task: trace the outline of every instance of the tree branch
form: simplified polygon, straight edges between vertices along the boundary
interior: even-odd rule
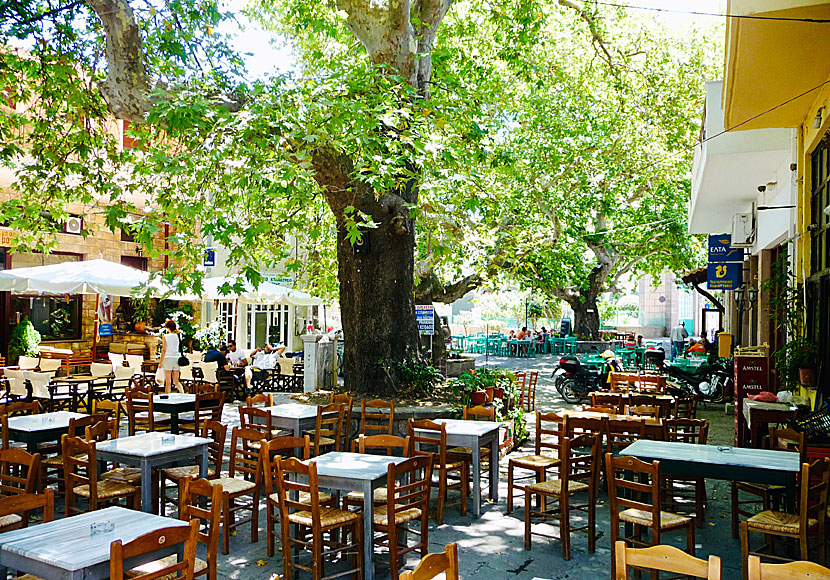
[[[595,46],[599,48],[604,59],[612,69],[615,65],[613,58],[597,26],[595,18],[586,11],[582,3],[575,0],[559,0],[559,4],[576,11],[580,18],[586,22],[589,28]]]

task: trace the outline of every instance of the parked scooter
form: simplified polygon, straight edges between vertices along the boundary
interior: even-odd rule
[[[645,357],[660,371],[666,373],[671,380],[667,385],[667,391],[674,396],[687,396],[691,394],[696,395],[703,401],[720,402],[730,399],[733,393],[733,374],[730,367],[731,363],[718,361],[701,365],[693,370],[682,369],[665,362],[665,352],[661,349],[645,350]]]
[[[622,371],[622,366],[611,351],[607,350],[600,355],[604,360],[602,367],[599,371],[591,370],[585,367],[575,355],[564,355],[560,358],[558,366],[553,372],[552,376],[555,380],[555,387],[565,401],[572,404],[577,404],[586,399],[591,392],[603,389],[607,386],[609,372]]]

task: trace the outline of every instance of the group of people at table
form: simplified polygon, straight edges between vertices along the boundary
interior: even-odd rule
[[[228,554],[229,528],[251,521],[251,541],[257,542],[259,481],[266,483],[268,555],[274,555],[275,529],[279,524],[285,577],[300,565],[292,555],[309,533],[315,542],[332,531],[331,546],[354,552],[353,568],[366,578],[373,578],[376,542],[387,547],[393,578],[398,578],[402,555],[411,550],[427,555],[430,489],[438,486],[438,523],[443,517],[449,487],[461,492],[460,512],[466,514],[470,479],[473,483],[473,514],[481,514],[481,473],[489,474],[489,499],[498,503],[499,429],[491,407],[463,408],[464,420],[409,420],[407,437],[394,437],[394,402],[362,401],[357,439],[352,435],[352,398],[333,394],[327,405],[273,405],[267,396],[251,397],[239,410],[241,426],[233,428],[227,475],[222,473],[227,427],[218,420],[205,420],[199,437],[166,435],[153,432],[118,439],[117,406],[115,417],[49,414],[35,418],[9,415],[17,402],[0,409],[4,438],[0,467],[24,460],[21,449],[8,445],[24,429],[63,434],[63,452],[57,464],[68,473],[78,461],[69,451],[85,450],[89,478],[98,478],[94,460],[141,466],[142,474],[120,466],[97,479],[98,490],[126,485],[143,486],[141,508],[148,513],[157,509],[148,488],[154,480],[148,474],[151,467],[180,483],[177,501],[187,503],[190,484],[196,496],[250,512],[250,520],[227,521],[228,508],[201,507],[201,515],[215,524],[202,539],[209,545],[203,569],[214,580],[219,529],[223,529],[223,551]],[[776,494],[786,508],[794,509],[797,475],[811,492],[800,509],[811,512],[826,507],[830,461],[803,463],[804,437],[790,445],[793,434],[770,432],[782,451],[745,450],[705,446],[709,422],[696,418],[696,404],[659,394],[640,395],[633,393],[593,393],[590,406],[564,412],[536,412],[533,454],[514,453],[509,457],[507,512],[512,513],[516,490],[524,495],[525,548],[530,550],[537,523],[557,519],[564,559],[571,558],[571,532],[587,531],[589,553],[597,549],[596,510],[600,473],[607,481],[611,521],[612,571],[626,545],[642,543],[641,528],[651,528],[653,541],[660,543],[660,533],[685,529],[687,553],[695,555],[694,528],[703,524],[703,475],[735,481],[739,491]],[[112,556],[104,550],[95,562],[52,558],[47,568],[37,539],[78,526],[67,518],[0,535],[0,568],[17,566],[23,572],[65,569],[105,570]],[[126,545],[171,526],[170,518],[147,519],[104,510],[99,517],[85,515],[84,526],[115,520],[115,535]],[[741,523],[745,564],[748,560],[748,532],[778,533],[763,522],[775,520],[789,532],[822,534],[824,529],[783,512],[766,510]],[[54,489],[46,487],[37,467],[20,491],[53,501]],[[94,486],[88,480],[84,493],[68,478],[65,493],[90,497]],[[684,492],[693,494],[691,514],[675,513]],[[199,465],[179,469],[172,464],[187,457],[199,456]],[[574,511],[587,512],[587,525],[575,526],[570,517]],[[406,531],[416,524],[417,544],[408,545]],[[217,485],[226,490],[225,499],[210,490]],[[164,487],[159,493],[163,510],[167,499]],[[1,468],[0,481],[15,470]],[[47,507],[44,520],[50,520],[53,507]],[[289,523],[305,529],[299,536]],[[123,496],[100,497],[103,503]],[[85,424],[85,439],[77,430]],[[154,566],[173,565],[175,559]],[[18,524],[29,512],[18,514]],[[179,512],[189,519],[188,508]]]

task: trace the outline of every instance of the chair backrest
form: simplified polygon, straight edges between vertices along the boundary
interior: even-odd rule
[[[203,423],[201,435],[203,438],[212,439],[208,446],[208,450],[209,462],[213,464],[216,477],[220,477],[228,426],[218,421],[208,420]]]
[[[124,379],[128,379],[141,372],[139,367],[138,372],[134,367],[126,366],[115,366],[114,369],[114,378],[123,380]]]
[[[48,487],[41,493],[24,493],[12,495],[6,495],[0,496],[0,518],[10,515],[20,515],[22,518],[21,527],[27,527],[32,510],[42,509],[43,513],[42,522],[51,522],[54,518],[54,490]]]
[[[624,449],[632,443],[645,437],[645,420],[631,419],[608,419],[606,434],[606,444],[609,451],[618,452]]]
[[[93,377],[97,378],[106,377],[112,375],[114,367],[111,363],[105,363],[91,362],[90,365],[90,373]]]
[[[762,563],[759,556],[750,555],[747,566],[748,580],[830,580],[830,569],[813,562],[807,561],[799,561],[781,564],[772,564]]]
[[[8,369],[3,372],[5,377],[9,382],[9,390],[11,394],[17,397],[22,397],[24,398],[28,396],[25,380],[25,371],[21,371]]]
[[[682,397],[678,397],[675,401],[674,417],[678,418],[689,418],[693,419],[696,418],[698,401],[697,397],[693,395],[694,396]]]
[[[463,420],[482,421],[495,421],[495,407],[487,407],[480,405],[472,407],[463,406]]]
[[[84,435],[87,427],[94,425],[99,422],[108,420],[108,416],[103,413],[98,414],[93,414],[75,418],[70,418],[67,433],[73,437],[79,437]]]
[[[666,431],[666,437],[668,441],[688,443],[704,445],[707,444],[709,424],[707,420],[701,419],[678,418],[674,419],[667,419],[663,421]]]
[[[126,353],[125,357],[127,364],[126,366],[133,369],[137,373],[141,373],[144,360],[143,355],[127,354]]]
[[[256,405],[261,404],[265,407],[269,407],[274,405],[273,400],[273,395],[269,393],[260,393],[253,396],[248,396],[246,402],[247,407],[252,407]]]
[[[806,460],[806,449],[805,436],[803,432],[798,432],[792,429],[776,429],[775,426],[769,426],[769,439],[770,449],[775,450],[797,452],[800,456],[800,463],[803,464]]]
[[[345,409],[345,404],[341,403],[331,403],[327,405],[318,405],[317,409],[316,426],[312,443],[312,453],[314,457],[320,454],[321,441],[323,437],[331,439],[335,441],[334,450],[340,450],[341,446],[342,424],[344,419]]]
[[[193,580],[198,535],[199,531],[199,520],[193,519],[188,526],[172,526],[152,531],[126,543],[118,540],[111,543],[110,552],[110,580],[127,580],[123,564],[126,560],[170,546],[184,544],[183,556],[180,560],[141,576],[144,580],[155,580],[165,577],[187,580]]]
[[[445,573],[446,580],[459,580],[458,557],[457,545],[454,542],[445,546],[445,552],[429,554],[423,557],[415,569],[411,571],[405,571],[400,574],[400,580],[431,580],[440,574]]]
[[[654,394],[631,393],[628,397],[628,404],[631,406],[651,406],[655,405],[655,400],[656,398]]]
[[[576,435],[585,433],[594,434],[600,434],[604,442],[608,428],[608,416],[602,416],[589,417],[571,416],[569,415],[565,424],[565,436],[572,437]]]
[[[562,439],[565,435],[567,428],[566,424],[568,419],[566,415],[559,415],[555,413],[546,413],[536,412],[536,419],[535,451],[536,455],[542,455],[544,449],[549,449],[554,450],[556,456],[559,456]]]
[[[810,463],[802,463],[800,486],[799,516],[801,529],[808,529],[808,519],[819,519],[826,517],[828,490],[830,483],[830,458],[823,457]]]
[[[266,496],[275,493],[277,486],[276,478],[280,476],[275,459],[279,457],[283,458],[292,457],[303,460],[310,459],[310,438],[306,434],[303,438],[293,437],[280,437],[272,439],[261,445],[260,452],[260,460],[264,477]]]
[[[639,387],[641,391],[651,391],[660,394],[664,394],[666,390],[667,377],[663,375],[641,374],[639,378]]]
[[[194,378],[210,384],[218,384],[218,377],[217,375],[218,367],[216,363],[204,363],[199,365],[191,365]]]
[[[361,418],[360,433],[364,435],[374,435],[381,434],[392,435],[393,431],[395,408],[394,401],[387,401],[379,399],[375,399],[370,401],[361,400]]]
[[[385,455],[390,456],[409,457],[410,449],[410,440],[408,436],[404,438],[392,435],[365,435],[361,434],[357,441],[353,441],[353,449],[363,454],[372,454],[373,451],[383,451]]]
[[[351,428],[353,405],[353,398],[347,394],[343,393],[336,394],[332,393],[330,397],[330,403],[340,403],[344,405],[344,411],[343,418],[340,429],[341,430],[339,442],[334,450],[340,450],[342,445],[345,451]]]
[[[387,487],[386,514],[388,521],[393,522],[397,520],[396,514],[414,509],[420,509],[424,515],[428,513],[432,475],[433,459],[428,455],[417,455],[397,464],[389,463],[387,470]]]
[[[651,514],[651,521],[654,529],[659,529],[661,514],[661,498],[659,461],[647,463],[633,457],[623,456],[614,457],[612,453],[605,453],[606,475],[608,486],[609,506],[612,526],[619,526],[618,516],[621,509],[637,509]],[[626,479],[626,474],[632,475],[632,479]],[[652,503],[645,503],[648,497]]]
[[[96,444],[93,440],[89,442],[79,437],[72,437],[63,434],[61,442],[65,487],[67,491],[66,513],[68,517],[72,512],[77,511],[74,507],[74,494],[70,491],[80,486],[87,485],[89,492],[90,511],[96,509],[98,495],[97,490],[98,482]]]
[[[618,414],[616,406],[592,405],[587,405],[582,407],[582,411],[587,412],[606,414],[610,415],[614,415]]]
[[[531,371],[529,374],[527,388],[523,395],[523,401],[525,412],[532,412],[535,408],[536,390],[539,373],[538,371]]]
[[[14,401],[0,406],[0,414],[9,416],[28,415],[32,415],[40,413],[41,409],[40,404],[36,401]]]
[[[442,423],[437,423],[428,419],[418,420],[410,419],[408,427],[408,437],[410,441],[410,457],[419,453],[428,452],[433,454],[439,465],[445,466],[447,462],[447,440],[446,425]]]
[[[181,486],[182,494],[179,504],[179,518],[184,521],[198,520],[206,528],[203,532],[200,527],[197,536],[197,541],[205,544],[208,568],[208,580],[217,580],[217,562],[220,525],[223,504],[222,495],[223,491],[221,486],[211,484],[208,480],[185,478]]]
[[[120,366],[123,366],[125,360],[124,353],[118,353],[112,351],[108,352],[108,357],[111,362],[113,373],[114,369]]]
[[[85,428],[85,439],[89,442],[99,442],[118,438],[118,424],[115,418],[107,418]]]
[[[120,423],[122,407],[120,402],[104,399],[93,399],[93,413],[100,414],[105,414],[109,417],[115,419],[116,424]]]
[[[589,493],[593,499],[596,495],[600,462],[601,444],[601,434],[583,434],[570,438],[563,438],[562,445],[560,475],[563,489],[568,489],[568,481],[578,481],[589,485]]]
[[[18,366],[21,371],[26,370],[32,370],[37,368],[40,360],[39,357],[33,357],[25,355],[21,355],[18,359]]]
[[[59,359],[41,358],[38,367],[41,372],[49,373],[53,375],[62,365],[63,360]]]
[[[150,431],[154,430],[153,394],[146,387],[140,386],[136,386],[126,390],[127,412],[129,424],[129,434],[134,436],[136,429],[136,413],[146,413],[148,426]]]
[[[722,568],[721,560],[718,556],[710,555],[708,561],[697,558],[673,546],[663,545],[657,545],[644,548],[629,548],[624,541],[616,541],[614,548],[614,555],[616,563],[614,580],[628,580],[628,566],[667,572],[711,580],[721,580]],[[790,575],[787,580],[795,578]]]
[[[240,417],[240,424],[243,428],[256,430],[261,432],[262,439],[270,440],[273,436],[273,419],[271,413],[263,408],[247,406],[238,406],[238,410]]]
[[[276,471],[278,475],[275,479],[282,514],[280,519],[282,527],[282,534],[288,534],[288,514],[298,511],[310,512],[312,521],[311,529],[320,529],[320,508],[317,469],[316,463],[312,462],[305,463],[299,459],[291,457],[287,458],[276,456],[274,459]],[[297,500],[298,494],[304,497],[307,503]]]
[[[240,477],[248,481],[254,481],[257,485],[257,494],[261,477],[261,471],[259,465],[259,450],[264,439],[261,431],[247,428],[235,427],[232,432],[230,456],[229,461],[229,477]]]
[[[629,406],[627,410],[629,415],[636,416],[657,418],[661,418],[661,409],[659,406],[643,405],[637,405],[633,406]]]
[[[31,371],[26,371],[25,374],[26,381],[31,385],[33,397],[39,399],[50,399],[51,395],[48,386],[53,378],[51,373]]]
[[[225,393],[215,392],[196,393],[194,416],[193,418],[194,430],[194,434],[200,433],[202,424],[207,420],[211,420],[221,422],[225,398]]]
[[[604,393],[592,392],[590,395],[591,406],[595,406],[612,407],[616,409],[615,413],[620,413],[623,409],[623,398],[621,394],[617,393]]]
[[[41,457],[38,453],[30,454],[19,448],[0,449],[0,495],[5,496],[34,493],[36,483],[39,473]]]

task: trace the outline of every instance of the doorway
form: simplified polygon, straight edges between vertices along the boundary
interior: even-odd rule
[[[716,332],[722,327],[723,319],[723,314],[719,310],[703,309],[702,312],[702,331],[706,333],[707,338],[711,341],[714,342]]]

